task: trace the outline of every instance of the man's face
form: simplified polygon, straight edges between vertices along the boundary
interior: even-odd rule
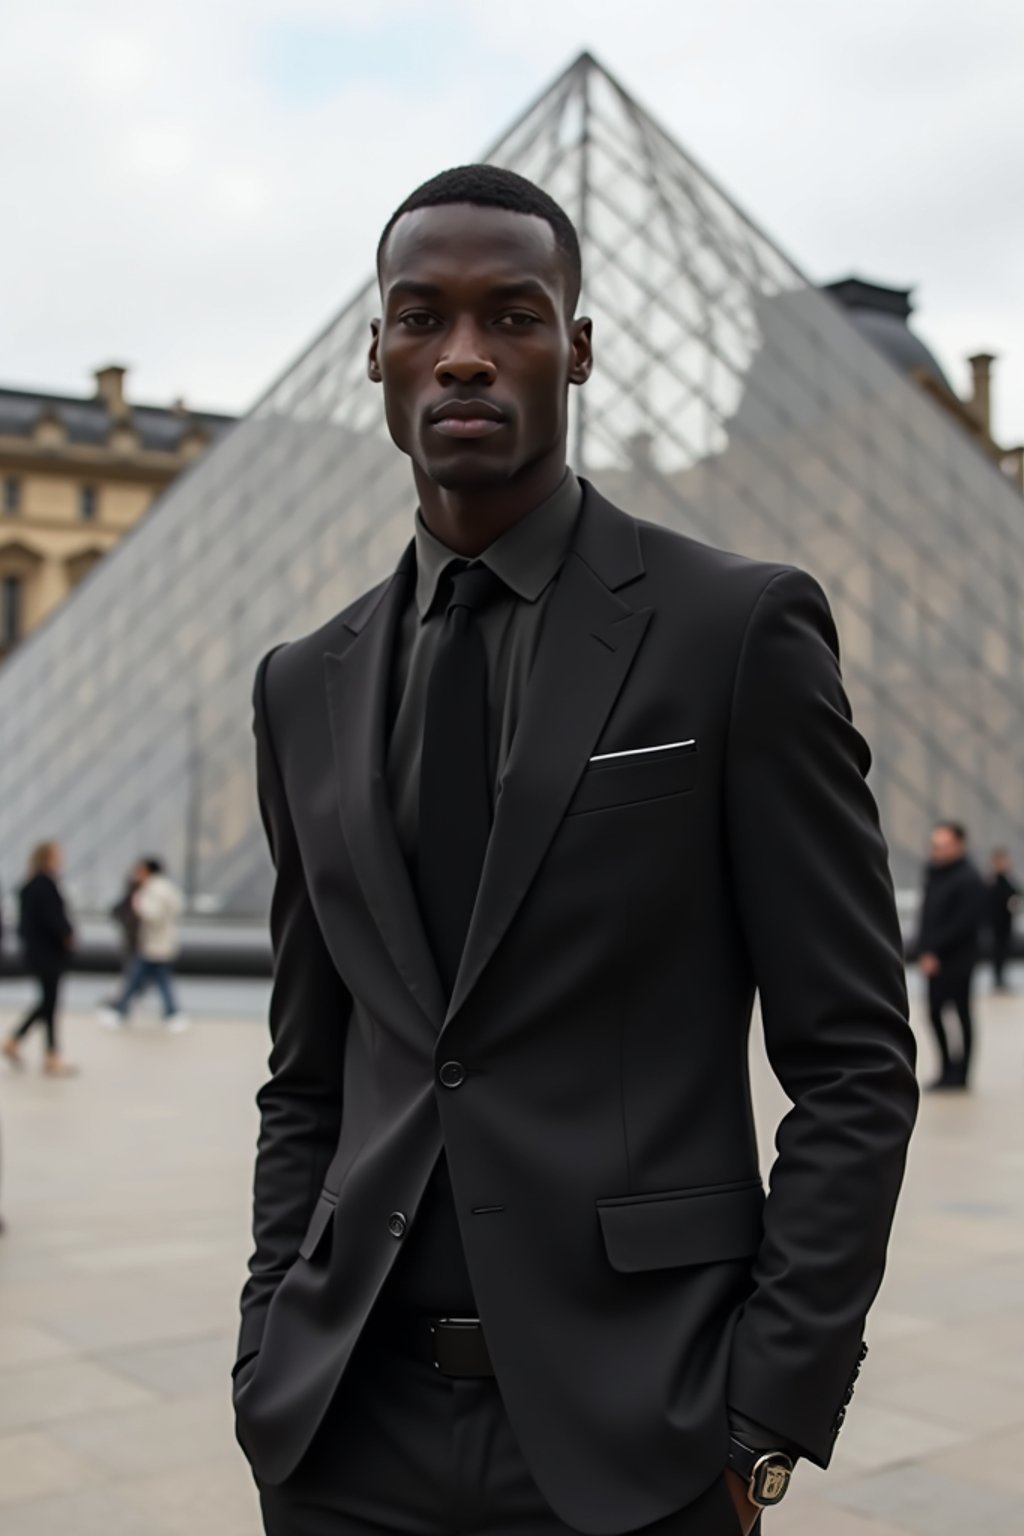
[[[481,489],[509,482],[554,451],[565,453],[568,384],[585,382],[591,368],[590,321],[570,318],[567,269],[550,224],[537,216],[454,203],[403,214],[389,235],[381,268],[382,317],[374,323],[369,363],[370,378],[383,384],[388,427],[395,443],[431,481],[447,489]]]
[[[964,846],[962,842],[950,828],[942,827],[936,827],[931,834],[931,857],[933,864],[938,865],[948,864],[962,857],[964,852]]]

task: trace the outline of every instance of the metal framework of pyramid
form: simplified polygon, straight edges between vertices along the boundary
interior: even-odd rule
[[[855,714],[874,751],[873,779],[899,885],[913,884],[931,820],[939,814],[964,819],[979,844],[1003,840],[1024,849],[1024,505],[962,432],[860,337],[829,298],[816,291],[600,66],[582,55],[488,154],[546,187],[578,223],[584,255],[584,310],[595,318],[596,374],[574,397],[570,460],[625,509],[744,553],[799,563],[821,579],[834,605]],[[140,852],[161,852],[195,904],[242,916],[263,911],[271,879],[251,783],[250,682],[259,657],[271,645],[315,627],[388,571],[409,535],[414,497],[408,465],[387,439],[380,393],[366,380],[365,349],[378,298],[368,282],[241,423],[163,497],[141,525],[0,672],[0,871],[9,886],[35,839],[55,835],[65,844],[70,887],[82,908],[106,906]]]

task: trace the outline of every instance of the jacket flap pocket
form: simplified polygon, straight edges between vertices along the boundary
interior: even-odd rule
[[[698,758],[695,744],[653,756],[616,756],[609,760],[592,760],[585,771],[566,813],[570,815],[682,794],[695,788]]]
[[[598,1201],[597,1209],[609,1261],[616,1270],[628,1273],[741,1259],[753,1256],[761,1243],[764,1196],[759,1180],[743,1184]]]
[[[334,1196],[325,1191],[320,1194],[314,1209],[311,1220],[305,1236],[298,1250],[300,1256],[307,1260],[312,1258],[331,1222],[336,1208],[336,1201]]]

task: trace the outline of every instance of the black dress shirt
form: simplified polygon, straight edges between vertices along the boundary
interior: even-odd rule
[[[581,502],[581,488],[575,475],[569,470],[554,493],[482,553],[479,561],[500,578],[509,591],[487,607],[476,621],[484,644],[488,676],[488,744],[492,774],[495,784],[506,762],[522,708],[549,597],[568,550]],[[401,621],[392,674],[392,719],[387,759],[388,788],[400,844],[409,866],[415,864],[421,755],[428,683],[444,621],[450,586],[447,574],[452,565],[466,563],[430,532],[417,512],[415,536],[416,582]]]
[[[576,476],[569,469],[555,492],[481,554],[479,561],[500,577],[509,591],[490,604],[477,619],[488,663],[488,748],[495,785],[506,763],[522,710],[548,601],[570,545],[583,494]],[[448,600],[450,566],[463,560],[433,536],[418,513],[415,534],[416,576],[396,640],[391,687],[391,723],[386,766],[389,793],[399,842],[411,871],[415,869],[418,825],[420,765],[428,683]],[[446,1164],[442,1158],[431,1180],[388,1286],[388,1305],[426,1315],[476,1315]]]

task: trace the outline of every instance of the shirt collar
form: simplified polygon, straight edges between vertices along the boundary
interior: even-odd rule
[[[553,493],[505,533],[478,558],[522,600],[534,603],[559,572],[567,554],[582,500],[582,488],[573,471],[567,468],[565,476]],[[421,512],[417,511],[415,529],[416,580],[415,601],[420,620],[425,619],[434,605],[442,577],[451,564],[463,559],[436,538],[426,526]]]

